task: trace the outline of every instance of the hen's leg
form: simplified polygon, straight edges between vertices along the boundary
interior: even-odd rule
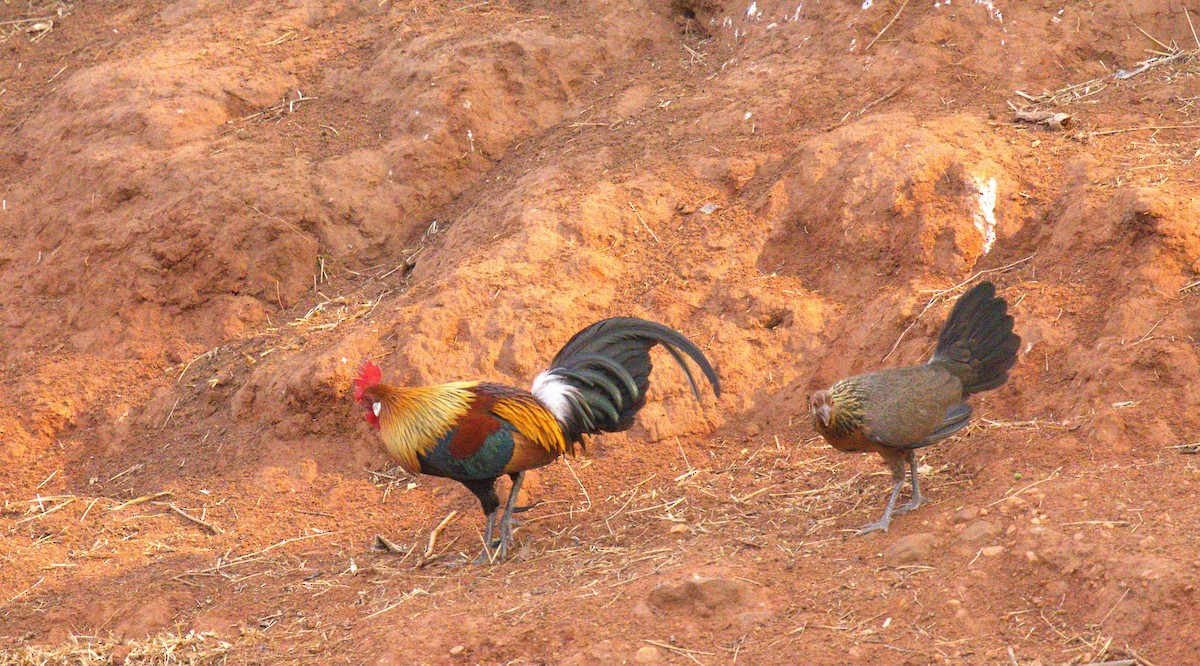
[[[926,502],[926,498],[920,492],[915,454],[915,450],[909,450],[907,454],[907,462],[910,469],[910,473],[912,490],[912,496],[910,502],[896,510],[895,514],[899,515],[915,509],[919,507]]]
[[[876,531],[886,531],[890,524],[896,502],[901,491],[904,480],[904,467],[905,457],[903,453],[898,454],[886,450],[881,452],[892,471],[893,488],[883,516],[880,520],[866,525],[855,533],[856,537]]]

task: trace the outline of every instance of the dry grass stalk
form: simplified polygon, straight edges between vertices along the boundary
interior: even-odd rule
[[[66,498],[58,504],[48,510],[40,502],[39,505],[42,509],[42,511],[31,516],[28,516],[17,521],[16,524],[22,524],[29,521],[41,518],[45,516],[58,511],[68,505],[74,502],[76,498],[72,496]]]
[[[109,511],[115,511],[132,506],[134,506],[153,501],[159,498],[172,495],[172,491],[163,491],[149,495],[142,496],[108,508]]]

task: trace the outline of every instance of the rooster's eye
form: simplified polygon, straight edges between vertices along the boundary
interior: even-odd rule
[[[374,402],[372,406],[372,411],[377,418],[380,414],[381,410],[381,402]]]

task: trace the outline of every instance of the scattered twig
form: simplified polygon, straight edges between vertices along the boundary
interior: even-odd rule
[[[1152,662],[1139,654],[1136,650],[1127,644],[1126,643],[1125,649],[1128,653],[1134,656],[1135,660],[1139,662],[1141,666],[1156,666],[1154,662]]]
[[[1050,129],[1057,130],[1062,130],[1067,128],[1071,122],[1071,116],[1067,113],[1025,109],[1018,109],[1014,111],[1014,117],[1016,121],[1043,125]]]
[[[458,512],[453,510],[431,531],[428,544],[423,556],[424,559],[427,560],[432,557],[437,540],[441,533],[452,521],[458,517]]]
[[[29,587],[13,596],[2,604],[0,604],[0,608],[4,608],[19,598],[27,594],[44,582],[45,578],[44,576],[35,583]]]
[[[139,469],[143,467],[144,464],[138,463],[133,465],[125,470],[116,474],[115,476],[109,477],[108,482],[111,482],[129,473]]]
[[[92,509],[99,500],[101,498],[97,497],[91,501],[80,518],[80,522],[84,521]]]
[[[57,468],[44,480],[35,488],[35,491],[42,488],[54,478],[58,472]]]
[[[413,590],[403,595],[401,599],[387,606],[364,617],[363,619],[369,619],[375,617],[393,609],[415,596],[422,595],[428,595],[428,592],[421,588],[414,588]]]
[[[696,654],[708,656],[716,656],[715,653],[693,650],[682,648],[658,641],[647,639],[643,639],[643,641],[651,645],[655,646],[684,655],[689,655]]]
[[[569,459],[563,458],[564,462],[569,470],[572,474],[584,495],[585,499],[587,502],[587,507],[580,510],[584,512],[591,510],[592,505],[592,501],[586,488],[582,483],[572,466]]]
[[[633,202],[627,202],[629,206],[633,211],[642,225],[651,235],[656,243],[660,243],[659,239],[655,233],[648,225],[640,213],[632,203]]]
[[[1133,342],[1131,346],[1136,346],[1148,340],[1154,331],[1161,323],[1163,320],[1162,318],[1154,323],[1148,331],[1140,338],[1137,341]]]
[[[180,508],[175,504],[171,502],[161,502],[155,501],[151,504],[164,507],[170,510],[180,516],[190,521],[207,529],[214,534],[223,534],[224,530],[212,523],[189,514]]]
[[[1102,625],[1112,614],[1123,600],[1127,597],[1131,590],[1131,588],[1127,588],[1122,596],[1114,604],[1105,615],[1097,624]]]
[[[234,566],[251,561],[268,552],[284,545],[295,542],[311,539],[336,535],[343,533],[339,531],[324,532],[289,538],[257,551],[224,562],[218,561],[217,565],[200,570],[188,571],[177,575],[172,579],[179,579],[185,576],[201,576],[215,573],[226,567]]]
[[[982,270],[977,272],[965,280],[948,289],[932,292],[939,296],[943,296],[959,290],[982,276],[995,273],[1001,273],[1006,272],[1017,266],[1027,262],[1036,256],[1036,251],[1026,257],[997,268]]]
[[[393,542],[382,535],[376,535],[373,547],[377,550],[381,550],[396,554],[407,554],[410,549],[398,545]]]
[[[181,400],[182,396],[180,396],[175,402],[172,407],[168,414],[160,426],[160,430],[166,427],[173,415],[178,405]]]
[[[1200,123],[1194,123],[1192,124],[1168,125],[1156,125],[1135,127],[1111,130],[1098,131],[1094,131],[1087,133],[1087,137],[1094,137],[1141,131],[1154,131],[1176,129],[1200,129]]]
[[[875,44],[897,19],[908,3],[909,0],[904,0],[901,4],[892,18],[868,44],[863,50],[864,53],[870,49]]]
[[[892,89],[876,99],[870,102],[857,112],[856,116],[861,116],[868,110],[877,105],[885,102],[890,99],[903,89],[903,84]]]
[[[214,348],[195,357],[186,364],[177,379],[177,383],[182,380],[182,379],[188,370],[195,362],[208,357],[216,353],[219,349]]]
[[[1119,70],[1111,75],[1118,80],[1125,80],[1143,73],[1158,66],[1172,62],[1186,56],[1192,55],[1192,52],[1179,50],[1167,55],[1153,58],[1140,62],[1138,67],[1132,70]]]
[[[1198,49],[1200,49],[1200,37],[1197,36],[1196,30],[1190,18],[1190,14],[1185,6],[1184,11],[1187,22],[1192,33]]]
[[[1057,478],[1062,468],[1060,467],[1052,472],[1048,477],[1030,484],[989,504],[985,505],[985,507],[990,507],[1017,496],[1023,492],[1043,483]]]

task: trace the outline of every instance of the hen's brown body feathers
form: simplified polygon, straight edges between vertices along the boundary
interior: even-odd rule
[[[942,330],[935,353],[927,364],[866,373],[838,381],[828,390],[815,393],[810,402],[815,427],[833,447],[846,452],[876,452],[884,458],[893,472],[893,492],[882,520],[864,527],[859,533],[887,529],[903,482],[905,462],[912,468],[913,499],[899,514],[917,507],[923,502],[915,470],[915,449],[937,443],[967,425],[973,412],[967,401],[970,395],[1002,385],[1015,361],[1021,339],[1013,333],[1013,317],[1006,312],[1006,301],[995,296],[995,287],[985,281],[960,297]]]
[[[964,397],[961,381],[943,366],[929,364],[877,371],[840,381],[829,390],[839,406],[835,413],[839,417],[827,428],[818,422],[818,429],[832,446],[844,451],[861,452],[877,452],[881,448],[916,448],[931,445],[930,436],[940,428],[952,407],[962,404]]]

